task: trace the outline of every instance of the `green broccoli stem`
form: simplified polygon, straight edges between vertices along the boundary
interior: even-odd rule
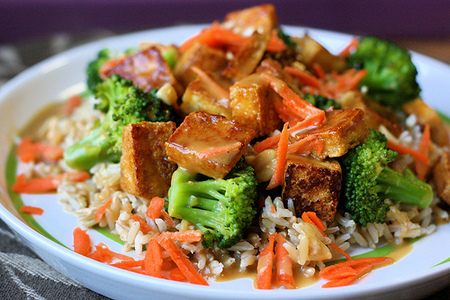
[[[433,199],[433,192],[431,186],[417,178],[414,175],[409,169],[406,169],[404,174],[396,171],[386,166],[377,178],[377,184],[374,188],[376,193],[384,195],[384,197],[388,198],[394,201],[410,204],[423,209],[427,208],[431,203]]]
[[[177,212],[183,215],[183,219],[187,220],[197,226],[200,225],[203,227],[215,228],[214,229],[220,232],[224,232],[226,230],[225,225],[223,221],[215,211],[211,211],[198,208],[193,208],[184,207],[177,209]]]

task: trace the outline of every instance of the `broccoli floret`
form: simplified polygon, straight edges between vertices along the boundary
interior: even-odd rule
[[[258,183],[253,167],[247,165],[242,158],[224,179],[218,179],[206,178],[202,175],[194,174],[183,168],[178,168],[173,174],[168,196],[168,211],[171,216],[191,222],[203,233],[203,247],[212,247],[216,244],[221,249],[229,248],[241,240],[251,225],[256,213],[255,203],[257,198],[257,187]]]
[[[356,51],[348,57],[349,66],[359,69],[366,69],[369,73],[360,81],[360,86],[367,86],[369,95],[375,100],[384,105],[396,108],[407,102],[412,100],[418,96],[421,90],[416,80],[417,70],[411,59],[410,54],[404,49],[391,42],[374,37],[366,37],[361,39],[358,47]]]
[[[177,119],[173,107],[166,104],[156,96],[156,90],[148,93],[133,85],[133,82],[122,78],[117,75],[113,75],[96,86],[96,97],[102,100],[108,102],[108,110],[103,121],[98,123],[89,133],[80,140],[68,148],[64,153],[64,158],[67,164],[72,168],[88,170],[96,164],[100,162],[119,162],[122,151],[122,130],[125,125],[138,123],[143,121],[158,122],[164,122]]]
[[[286,34],[282,29],[278,29],[277,36],[284,42],[287,47],[292,48],[296,47],[297,45],[297,43],[292,40],[291,36]]]
[[[316,95],[310,94],[309,93],[305,95],[304,100],[308,102],[314,106],[322,110],[326,110],[330,107],[332,107],[335,109],[340,109],[341,105],[333,99],[328,98],[320,95]]]
[[[345,155],[341,158],[341,162],[343,177],[343,183],[344,207],[353,215],[353,219],[358,223],[366,227],[368,223],[384,223],[390,206],[384,200],[388,198],[393,201],[403,202],[417,206],[421,208],[425,208],[429,206],[433,197],[433,193],[430,185],[416,178],[408,168],[403,174],[388,167],[388,163],[392,162],[397,157],[398,153],[387,148],[387,140],[383,133],[374,130],[370,130],[370,134],[366,141],[352,149]]]
[[[97,85],[103,81],[99,74],[100,69],[106,62],[114,57],[113,51],[108,48],[104,48],[98,52],[96,59],[95,59],[89,63],[86,70],[87,80],[87,86],[89,91],[95,94],[95,89]],[[106,113],[108,111],[107,102],[100,102],[96,108]],[[101,106],[106,104],[106,107]]]

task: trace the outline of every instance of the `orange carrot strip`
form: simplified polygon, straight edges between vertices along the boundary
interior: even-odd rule
[[[38,215],[42,215],[44,211],[42,208],[33,206],[23,205],[20,208],[20,212],[29,214]]]
[[[130,270],[134,268],[142,268],[144,264],[144,261],[142,260],[136,260],[138,261],[132,260],[124,260],[122,261],[121,261],[109,264],[109,265],[120,268],[128,270]]]
[[[271,289],[272,275],[274,259],[274,245],[277,233],[274,233],[269,236],[269,241],[267,246],[260,252],[258,261],[257,265],[257,269],[256,288],[259,289]]]
[[[26,137],[21,140],[21,141],[18,146],[17,151],[18,156],[20,161],[27,163],[33,161],[37,160],[36,159],[35,151],[33,143],[30,138]]]
[[[206,159],[210,157],[214,157],[220,155],[224,155],[228,153],[234,153],[239,152],[240,148],[241,150],[242,143],[238,141],[232,144],[228,144],[223,146],[213,147],[206,149],[197,152],[197,156],[201,159]]]
[[[196,43],[198,43],[212,47],[227,47],[232,46],[237,47],[245,43],[249,39],[228,29],[220,27],[218,23],[214,22],[211,26],[200,31],[200,33],[188,39],[179,46],[180,51],[185,51]]]
[[[276,241],[275,254],[276,277],[278,285],[291,289],[295,288],[292,261],[289,252],[284,248],[285,238],[281,234],[277,234]]]
[[[328,280],[341,279],[349,276],[353,276],[357,275],[357,271],[353,268],[349,266],[345,266],[343,267],[337,268],[330,271],[325,274],[322,274],[321,277]]]
[[[308,216],[308,217],[313,223],[320,231],[325,231],[327,228],[323,222],[320,219],[315,212],[309,211],[307,212],[302,213]],[[302,217],[303,219],[303,214]]]
[[[165,201],[163,198],[159,197],[153,197],[151,200],[150,205],[146,212],[146,215],[152,219],[154,220],[161,217],[162,211],[164,209],[164,205]]]
[[[428,123],[425,125],[421,140],[418,147],[418,152],[422,154],[423,155],[428,157],[428,154],[431,142],[430,129],[430,127]],[[420,160],[416,159],[415,163],[415,167],[417,175],[417,176],[420,180],[424,181],[428,170],[429,165],[424,163]]]
[[[323,143],[314,135],[309,135],[293,143],[288,146],[288,153],[293,153],[303,155],[307,155],[314,149],[315,149],[317,153],[321,153],[324,147]]]
[[[421,153],[412,149],[396,143],[390,140],[388,140],[387,144],[390,149],[402,154],[409,154],[413,156],[416,159],[427,165],[429,164],[429,158]]]
[[[319,88],[320,84],[319,79],[313,75],[307,72],[295,67],[285,66],[284,69],[286,72],[296,77],[300,83],[317,88]]]
[[[344,48],[339,54],[340,57],[346,57],[350,55],[351,51],[352,51],[357,48],[359,44],[359,40],[357,37],[353,37],[352,39]]]
[[[74,110],[82,104],[82,97],[79,95],[75,95],[71,97],[64,103],[63,110],[65,115],[68,116],[72,115],[74,111]]]
[[[170,228],[173,228],[174,226],[174,222],[170,215],[163,209],[161,212],[162,219],[168,224]]]
[[[100,222],[106,210],[111,203],[112,203],[113,197],[111,196],[103,205],[99,207],[95,215],[95,220],[96,222]]]
[[[76,171],[74,172],[61,174],[42,178],[38,178],[27,181],[22,181],[20,183],[17,179],[15,184],[13,184],[12,188],[15,192],[31,194],[36,193],[47,192],[54,191],[66,178],[70,180],[79,182],[86,181],[90,176],[88,172],[82,171]]]
[[[147,248],[146,254],[144,260],[144,267],[146,274],[155,277],[161,278],[161,270],[163,265],[163,261],[162,257],[161,248],[158,242],[158,238],[152,238],[149,242]]]
[[[351,259],[340,263],[329,266],[321,270],[318,274],[323,278],[336,277],[336,274],[340,268],[347,267],[355,268],[366,265],[370,265],[373,267],[393,263],[393,259],[389,257],[365,257],[363,258]]]
[[[88,256],[92,249],[91,245],[91,241],[89,236],[86,232],[86,230],[82,230],[80,227],[76,227],[73,231],[74,245],[73,243],[74,250],[75,252],[85,256]]]
[[[324,288],[339,287],[348,285],[354,282],[358,279],[363,275],[371,271],[373,266],[369,265],[363,265],[365,266],[361,266],[354,268],[354,269],[356,273],[357,274],[345,277],[343,277],[338,279],[334,279],[322,285],[322,288]]]
[[[140,228],[140,229],[144,235],[152,231],[153,230],[150,225],[147,224],[143,218],[138,215],[134,214],[131,218],[132,219],[135,221],[139,222]]]
[[[283,40],[278,37],[278,34],[276,30],[275,29],[272,33],[271,38],[267,46],[266,51],[274,53],[279,52],[286,50],[286,45],[283,41]]]
[[[228,90],[227,90],[221,86],[215,81],[204,71],[196,66],[191,66],[190,69],[195,72],[204,83],[205,83],[212,88],[210,89],[216,93],[217,93],[217,97],[221,99],[229,99],[229,94]]]
[[[284,171],[286,163],[288,148],[289,138],[288,127],[288,123],[285,123],[283,127],[277,149],[276,161],[276,165],[274,167],[274,171],[270,181],[266,189],[268,190],[276,187],[283,184]]]
[[[172,280],[179,281],[181,282],[186,281],[186,278],[182,272],[178,267],[175,267],[175,268],[171,270],[169,274],[169,278]]]
[[[321,65],[317,63],[313,63],[312,67],[317,76],[320,80],[326,80],[326,77],[325,72],[321,66]]]
[[[164,236],[159,239],[159,243],[169,254],[172,259],[180,270],[190,283],[204,285],[208,285],[208,283],[200,274],[189,259],[175,243],[172,239]]]
[[[202,235],[201,231],[197,230],[186,230],[182,231],[170,232],[167,231],[162,233],[161,236],[162,236],[181,242],[198,242],[202,240]]]
[[[134,260],[132,257],[119,253],[113,251],[108,248],[107,245],[102,242],[101,242],[95,246],[96,250],[95,252],[97,252],[100,254],[99,257],[102,258],[101,262],[104,262],[111,263],[114,257],[115,258],[122,260],[128,260],[132,261]],[[93,258],[90,256],[89,256],[89,257]]]

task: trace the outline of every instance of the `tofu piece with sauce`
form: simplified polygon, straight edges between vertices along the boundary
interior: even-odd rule
[[[228,62],[226,55],[222,50],[213,48],[197,43],[182,53],[174,69],[174,73],[177,79],[182,85],[186,87],[192,81],[196,79],[197,75],[195,72],[190,69],[192,66],[196,66],[206,72],[208,71],[215,72],[221,72],[226,66]]]
[[[271,33],[273,29],[278,26],[278,20],[275,7],[271,4],[263,4],[239,10],[233,11],[226,14],[225,19],[224,26],[231,29],[235,32],[240,34],[244,34],[251,30],[251,31],[255,31],[261,34]]]
[[[210,77],[225,90],[227,95],[224,95],[217,90],[214,86],[210,86],[199,78],[189,83],[182,97],[182,102],[180,106],[182,112],[187,115],[192,112],[197,111],[204,111],[213,114],[222,115],[229,119],[232,117],[228,92],[229,87],[231,84],[225,80],[222,80],[213,74],[210,74]]]
[[[277,98],[280,99],[280,96],[271,89],[266,81],[262,78],[260,74],[252,74],[237,82],[230,87],[230,103],[232,118],[240,123],[248,126],[255,130],[257,136],[263,136],[269,134],[282,126],[282,122],[275,111],[273,103]]]
[[[102,70],[102,75],[108,77],[116,74],[128,80],[131,80],[138,87],[147,92],[160,88],[167,83],[172,84],[180,96],[183,90],[183,89],[179,82],[176,79],[171,69],[162,56],[159,49],[154,46],[150,46],[150,47],[122,59],[116,64],[107,69]]]
[[[255,136],[254,130],[233,120],[229,120],[223,116],[210,114],[206,112],[198,111],[189,114],[171,136],[166,143],[166,151],[170,161],[174,162],[180,167],[217,179],[222,178],[231,170],[242,155],[249,143]]]
[[[123,190],[136,196],[144,197],[150,199],[156,196],[162,197],[166,196],[170,185],[172,173],[176,170],[177,166],[173,163],[168,161],[165,149],[165,143],[176,129],[176,124],[170,121],[168,122],[141,122],[137,124],[130,124],[124,127],[122,135],[123,137],[123,147],[122,156],[120,161],[121,169],[121,178],[120,183]]]
[[[295,209],[296,215],[300,217],[303,212],[311,211],[315,212],[322,221],[333,222],[337,208],[340,195],[342,180],[342,172],[340,164],[335,160],[320,160],[309,157],[298,155],[293,155],[289,154],[287,158],[285,170],[285,180],[282,191],[282,199],[285,204],[292,200]]]
[[[302,131],[294,136],[295,141],[310,135],[314,135],[323,143],[324,147],[321,153],[317,153],[314,149],[310,155],[319,159],[324,159],[328,157],[339,157],[344,155],[350,149],[363,142],[369,135],[369,130],[364,121],[364,113],[361,109],[345,108],[326,112],[326,119],[321,126]]]

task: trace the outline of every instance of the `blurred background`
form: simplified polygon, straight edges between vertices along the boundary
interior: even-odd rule
[[[266,2],[253,0],[90,0],[0,0],[0,46],[17,45],[25,52],[24,64],[29,65],[39,60],[51,50],[35,50],[47,41],[53,42],[51,51],[58,51],[70,45],[82,43],[100,37],[153,28],[184,24],[201,23],[210,23],[214,20],[221,20],[226,12]],[[338,31],[358,35],[366,35],[371,34],[390,39],[406,47],[446,62],[450,64],[450,0],[379,0],[375,1],[363,0],[274,0],[281,24],[296,25]]]

